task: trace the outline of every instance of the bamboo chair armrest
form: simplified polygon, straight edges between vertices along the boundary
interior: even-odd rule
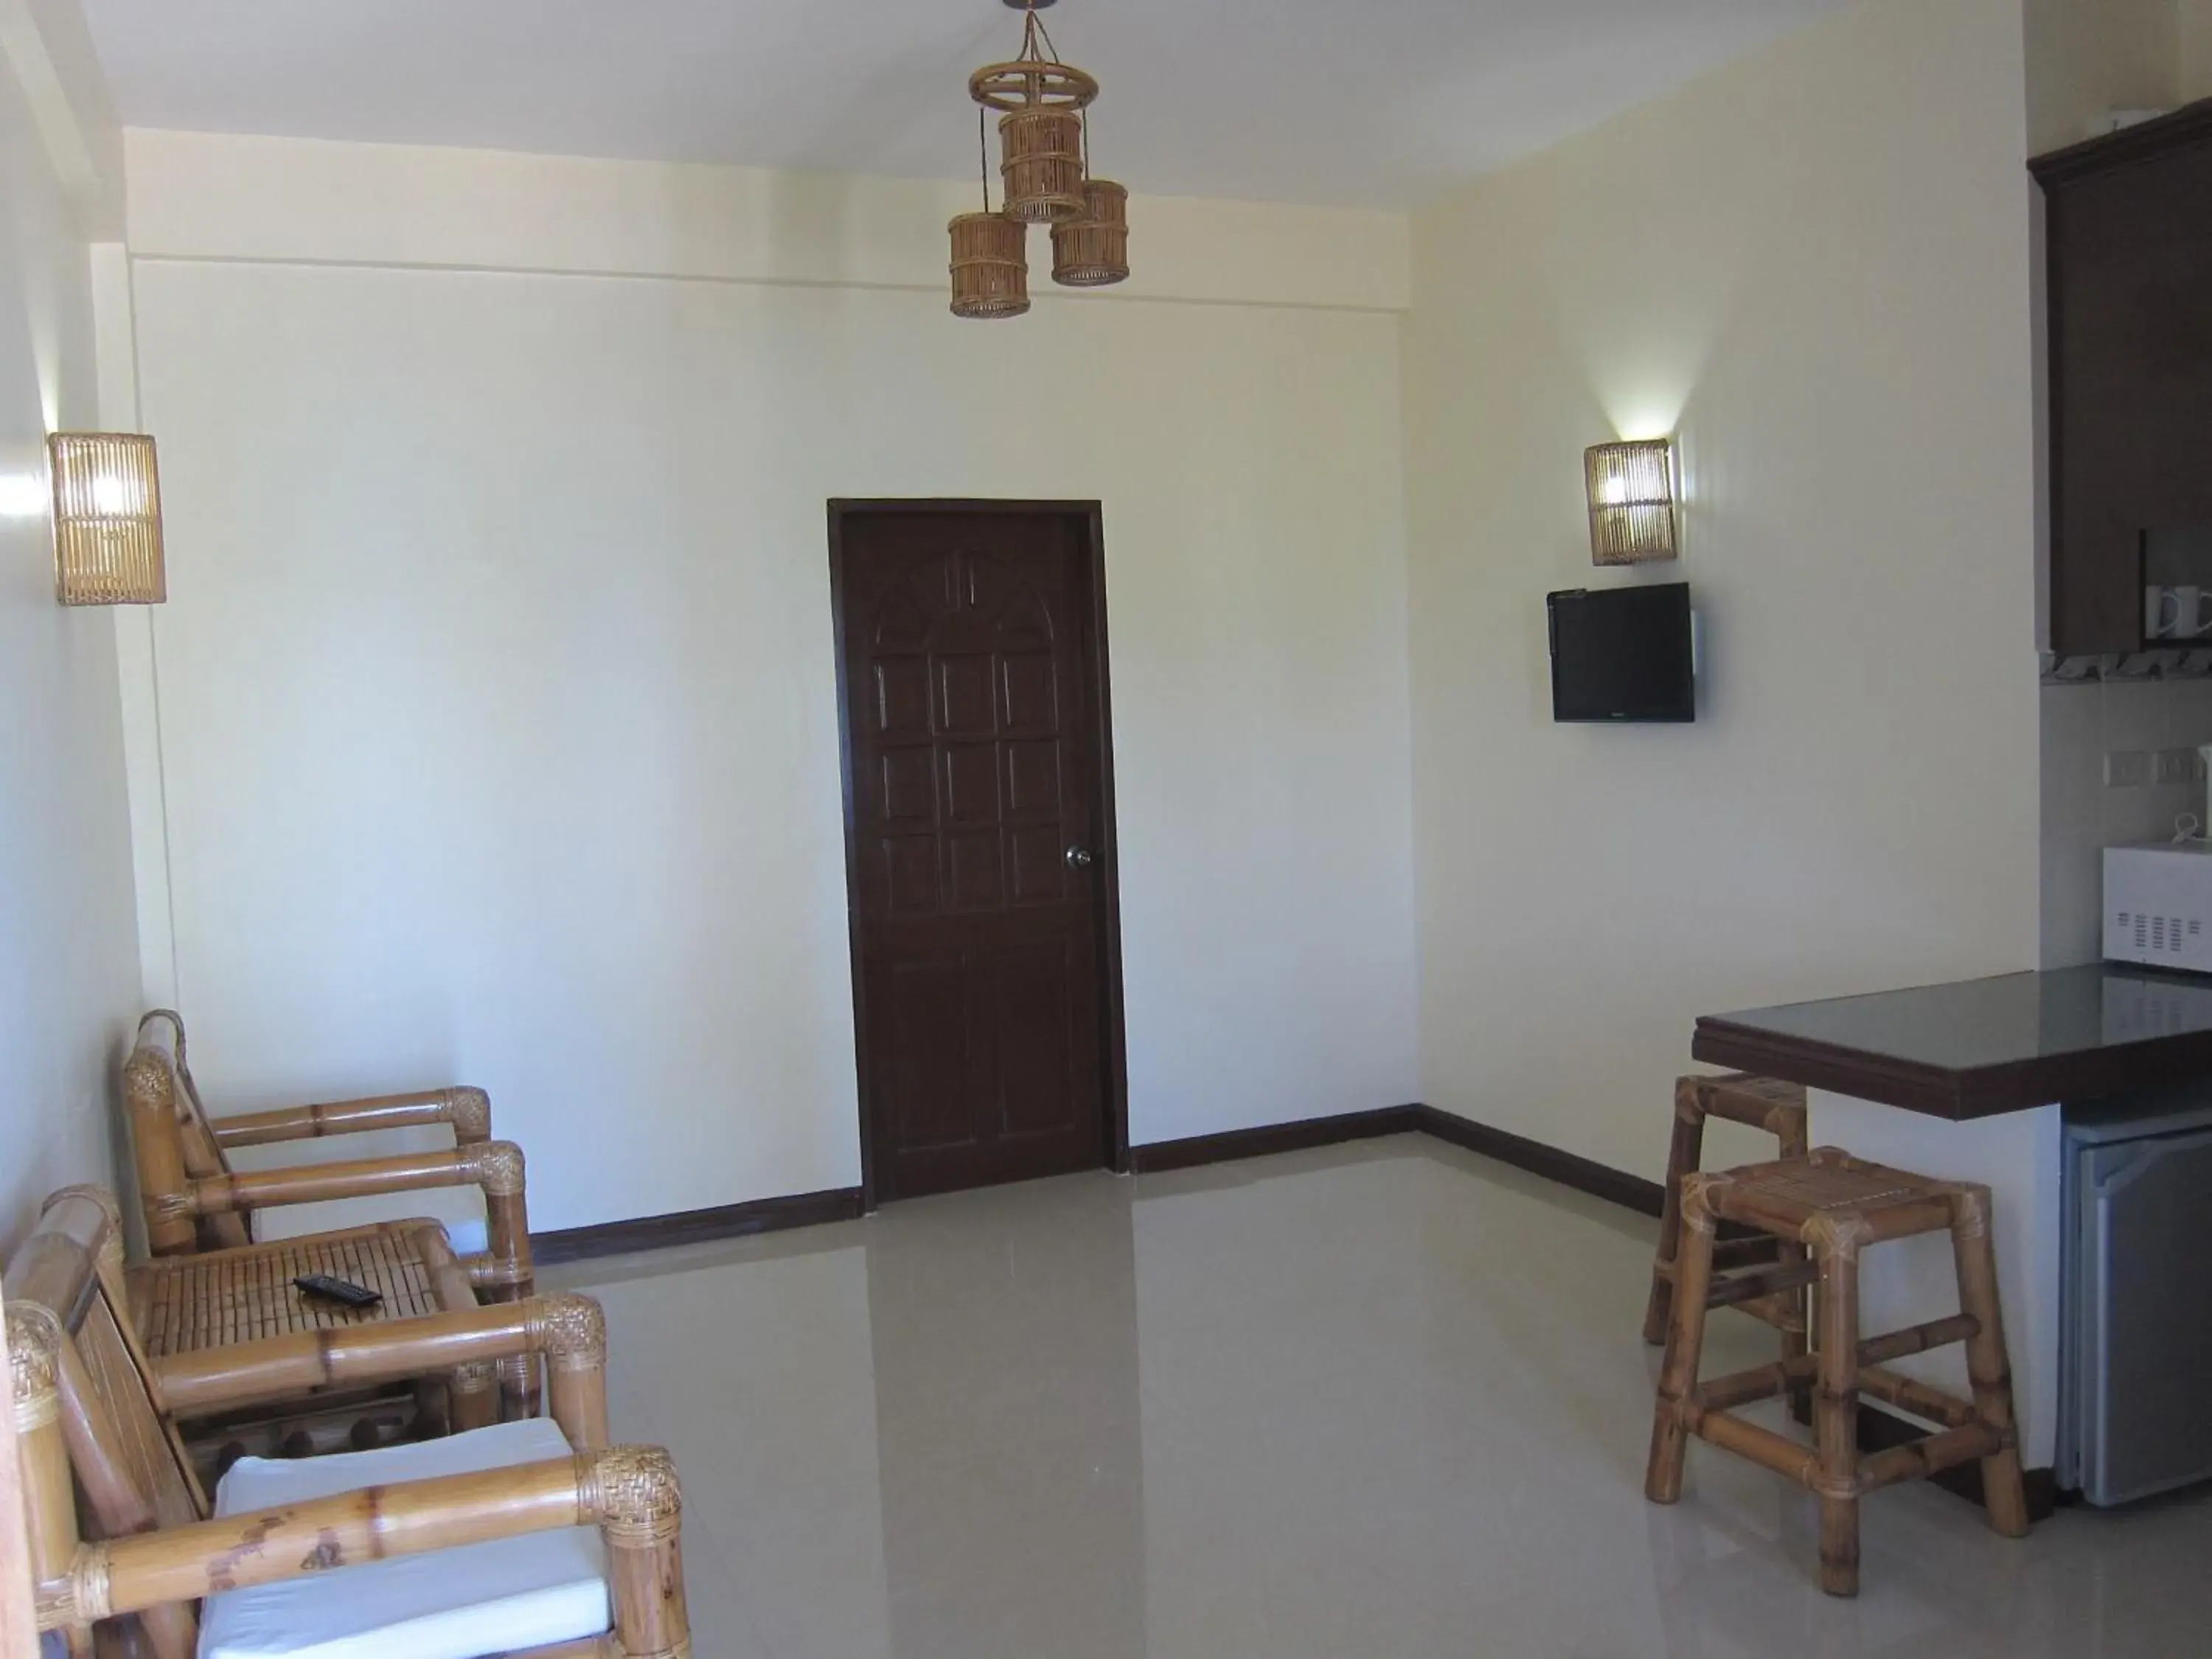
[[[481,1145],[491,1136],[489,1095],[480,1089],[459,1087],[288,1107],[210,1120],[210,1127],[219,1145],[226,1149],[424,1125],[450,1124],[459,1146]]]
[[[532,1464],[368,1489],[255,1514],[234,1516],[78,1547],[64,1595],[41,1594],[40,1622],[46,1629],[90,1621],[377,1560],[579,1525],[673,1524],[681,1507],[672,1462],[658,1448],[625,1447]]]
[[[522,1186],[522,1155],[512,1143],[495,1141],[452,1150],[204,1177],[191,1181],[184,1196],[185,1213],[201,1217],[268,1207],[466,1185],[479,1185],[488,1195],[519,1194]]]
[[[460,1368],[544,1355],[555,1374],[603,1370],[606,1355],[605,1328],[601,1307],[588,1297],[569,1294],[459,1309],[422,1317],[289,1334],[163,1357],[152,1361],[162,1402],[170,1413],[188,1417],[299,1397],[313,1389],[366,1386],[450,1372]]]

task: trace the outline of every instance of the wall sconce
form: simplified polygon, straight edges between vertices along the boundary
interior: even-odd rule
[[[1607,443],[1590,448],[1585,457],[1594,564],[1603,566],[1669,560],[1678,557],[1672,440]]]
[[[48,441],[52,490],[58,599],[64,605],[161,604],[167,597],[161,516],[155,441],[143,434],[52,434]]]

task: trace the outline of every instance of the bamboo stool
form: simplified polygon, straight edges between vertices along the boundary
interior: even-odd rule
[[[1655,1414],[1645,1492],[1655,1504],[1679,1500],[1690,1434],[1796,1480],[1820,1498],[1822,1588],[1832,1595],[1855,1595],[1859,1583],[1858,1505],[1865,1492],[1979,1459],[1990,1527],[2006,1537],[2024,1537],[2029,1528],[1990,1231],[1990,1200],[1986,1187],[1928,1179],[1852,1158],[1836,1148],[1820,1148],[1802,1158],[1685,1178],[1680,1206],[1684,1232]],[[1698,1376],[1718,1223],[1725,1218],[1812,1251],[1820,1274],[1819,1352],[1700,1382]],[[1871,1339],[1859,1334],[1859,1254],[1863,1247],[1938,1231],[1951,1234],[1961,1312]],[[1863,1393],[1942,1427],[1929,1437],[1861,1459],[1856,1449],[1858,1399]],[[1815,1446],[1809,1448],[1735,1415],[1733,1409],[1815,1381]],[[1956,1342],[1965,1344],[1972,1399],[1966,1401],[1885,1368],[1889,1361]]]
[[[1644,1340],[1654,1346],[1665,1343],[1681,1237],[1680,1193],[1685,1177],[1700,1170],[1705,1121],[1715,1116],[1772,1133],[1784,1159],[1802,1157],[1809,1146],[1805,1091],[1802,1085],[1745,1073],[1715,1076],[1682,1076],[1675,1085],[1674,1126],[1664,1192],[1660,1237],[1644,1325]],[[1721,1279],[1714,1283],[1712,1305],[1736,1305],[1781,1329],[1785,1360],[1805,1352],[1807,1329],[1802,1296],[1784,1284]],[[1718,1241],[1713,1267],[1721,1270],[1775,1263],[1802,1269],[1806,1255],[1802,1247],[1762,1237]],[[1797,1277],[1786,1273],[1769,1279]]]

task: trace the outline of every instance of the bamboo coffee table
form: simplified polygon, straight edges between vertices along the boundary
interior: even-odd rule
[[[479,1297],[439,1222],[413,1219],[138,1262],[125,1272],[131,1314],[147,1354],[156,1360],[193,1355],[219,1365],[219,1351],[240,1343],[414,1319],[475,1309]],[[531,1377],[522,1366],[478,1364],[457,1366],[440,1389],[309,1390],[301,1407],[275,1418],[264,1413],[218,1417],[193,1424],[186,1437],[196,1460],[212,1468],[242,1452],[298,1455],[488,1424],[499,1417],[501,1387],[519,1400],[529,1395]],[[306,1296],[292,1281],[308,1274],[325,1274],[378,1291],[384,1300],[361,1310]]]

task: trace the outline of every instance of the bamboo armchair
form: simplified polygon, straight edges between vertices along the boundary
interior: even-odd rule
[[[124,1299],[111,1200],[82,1188],[58,1194],[6,1274],[6,1333],[39,1628],[63,1632],[72,1656],[149,1652],[157,1659],[194,1659],[206,1621],[210,1653],[233,1652],[218,1632],[259,1613],[256,1634],[295,1637],[312,1606],[344,1601],[348,1618],[347,1650],[433,1654],[414,1624],[394,1628],[380,1605],[402,1558],[447,1551],[432,1576],[414,1571],[413,1590],[434,1582],[448,1618],[473,1620],[485,1646],[446,1632],[445,1659],[526,1652],[548,1659],[687,1659],[690,1645],[679,1540],[681,1497],[672,1462],[659,1449],[607,1444],[604,1321],[588,1297],[561,1297],[463,1310],[430,1321],[269,1340],[222,1351],[222,1364],[188,1366],[152,1358],[137,1340]],[[264,1402],[319,1377],[374,1382],[455,1364],[544,1362],[554,1425],[512,1423],[441,1443],[477,1454],[469,1473],[385,1485],[374,1477],[376,1451],[285,1467],[362,1479],[353,1486],[231,1515],[210,1504],[179,1439],[173,1413],[182,1406]],[[496,1638],[511,1603],[471,1582],[489,1561],[477,1547],[588,1526],[601,1538],[598,1586],[578,1627],[533,1647]],[[252,1599],[287,1581],[318,1586],[271,1613]],[[497,1447],[519,1436],[566,1453],[507,1462]]]
[[[473,1185],[482,1190],[486,1207],[489,1251],[464,1261],[472,1282],[492,1301],[526,1297],[532,1287],[523,1156],[514,1144],[491,1139],[489,1100],[481,1089],[457,1088],[290,1108],[221,1119],[208,1116],[189,1069],[185,1027],[174,1011],[155,1010],[141,1018],[137,1044],[124,1068],[124,1088],[149,1249],[157,1256],[251,1244],[251,1216],[258,1208]],[[233,1171],[228,1149],[439,1122],[453,1127],[454,1150],[249,1173]]]

